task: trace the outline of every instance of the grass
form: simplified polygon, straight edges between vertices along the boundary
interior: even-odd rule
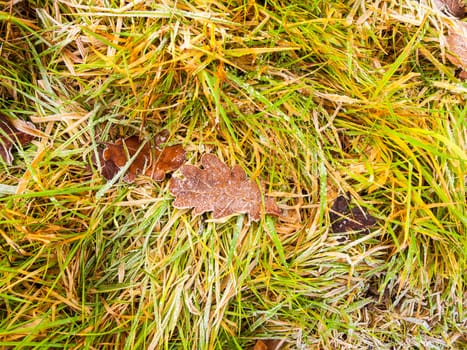
[[[428,1],[265,1],[176,1],[38,1],[0,2],[0,113],[33,122],[43,137],[17,152],[13,167],[0,162],[0,349],[249,349],[260,339],[282,339],[288,349],[352,349],[371,348],[458,349],[467,347],[466,282],[466,172],[467,168],[466,85],[457,79],[439,41],[453,20],[436,11]],[[280,218],[265,217],[258,223],[250,223],[244,215],[220,222],[211,222],[209,214],[194,218],[188,210],[173,209],[167,181],[156,183],[142,176],[130,185],[120,180],[108,183],[87,165],[99,144],[133,134],[149,137],[164,127],[171,132],[169,143],[182,143],[188,152],[188,163],[197,164],[202,154],[213,152],[230,165],[239,164],[253,180],[265,182],[267,192],[275,197],[284,214]],[[331,233],[328,212],[335,198],[346,191],[379,220],[371,234]]]

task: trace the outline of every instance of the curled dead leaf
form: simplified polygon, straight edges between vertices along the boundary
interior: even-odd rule
[[[201,159],[202,169],[192,165],[184,165],[179,169],[184,178],[172,178],[170,182],[170,191],[176,198],[173,204],[175,208],[194,208],[193,215],[200,215],[205,212],[213,211],[213,219],[220,219],[234,214],[243,213],[247,213],[252,221],[258,221],[261,215],[262,197],[260,189],[256,183],[248,179],[245,173],[241,167],[235,166],[231,169],[213,154],[205,154]],[[280,210],[273,198],[264,196],[264,213],[275,215],[280,215]]]
[[[14,158],[12,152],[13,145],[20,145],[23,147],[30,143],[33,140],[34,136],[20,130],[16,127],[10,121],[7,117],[0,116],[0,157],[5,161],[7,165],[11,165]],[[27,129],[36,129],[31,123],[22,122],[27,124]]]
[[[175,145],[166,147],[162,149],[158,146],[167,140],[168,133],[162,132],[155,136],[154,147],[147,141],[143,146],[143,141],[136,136],[132,136],[124,139],[120,139],[113,143],[107,143],[105,149],[98,152],[99,162],[101,166],[101,174],[107,179],[113,178],[121,168],[126,166],[129,161],[134,157],[124,176],[125,181],[132,183],[138,174],[143,174],[150,177],[156,181],[161,181],[165,178],[165,174],[179,168],[185,161],[185,151],[181,145]],[[92,160],[96,166],[97,163],[95,155]]]

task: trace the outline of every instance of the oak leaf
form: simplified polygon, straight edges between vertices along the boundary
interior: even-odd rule
[[[459,22],[454,25],[449,31],[449,34],[446,38],[446,46],[450,52],[447,56],[452,63],[460,68],[465,72],[467,71],[467,23]]]
[[[4,116],[0,116],[0,157],[5,161],[7,165],[11,165],[14,158],[12,152],[13,145],[20,145],[23,147],[30,143],[34,137],[33,136],[18,129]],[[27,127],[34,129],[34,125],[27,123]]]
[[[376,224],[376,219],[368,213],[367,209],[356,206],[350,209],[350,200],[348,199],[349,193],[346,196],[342,195],[336,198],[331,208],[330,217],[332,232],[335,233],[340,233],[352,231],[359,231],[364,230],[368,231],[368,228]]]
[[[434,0],[434,3],[439,10],[455,17],[461,19],[465,17],[465,8],[466,6],[464,0]]]
[[[135,157],[128,168],[124,176],[125,181],[132,183],[138,174],[143,174],[150,177],[156,181],[162,181],[165,177],[165,173],[178,169],[185,161],[185,151],[181,145],[176,145],[160,148],[160,143],[164,142],[168,138],[164,130],[155,137],[153,146],[148,142],[143,145],[143,141],[136,136],[132,136],[124,139],[122,138],[113,143],[106,143],[106,147],[98,152],[99,161],[101,168],[101,174],[108,180],[114,177],[123,166],[124,168],[134,155]],[[96,157],[93,157],[93,163],[97,165]]]
[[[260,189],[256,183],[250,180],[240,166],[235,166],[231,169],[213,154],[205,154],[201,159],[202,169],[192,165],[184,165],[179,169],[184,178],[172,178],[170,182],[170,191],[176,198],[173,204],[175,208],[189,208],[194,207],[193,211],[194,215],[200,215],[211,210],[213,219],[218,219],[241,213],[247,213],[252,221],[258,221],[261,215],[262,201],[262,197]],[[264,212],[273,215],[280,215],[280,210],[272,197],[264,196]]]

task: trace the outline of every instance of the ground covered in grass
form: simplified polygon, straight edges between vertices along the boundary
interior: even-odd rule
[[[456,20],[427,1],[280,1],[233,1],[20,0],[0,2],[0,118],[30,122],[36,127],[33,143],[15,149],[12,165],[0,160],[0,348],[119,349],[252,349],[259,339],[277,339],[285,349],[435,349],[467,347],[466,224],[467,129],[465,100],[467,87],[456,75],[456,68],[447,59],[443,36]],[[168,144],[182,144],[187,153],[187,163],[198,165],[203,154],[213,153],[230,166],[239,165],[252,180],[265,184],[265,192],[276,200],[282,212],[279,218],[264,214],[259,222],[252,222],[243,214],[214,222],[210,213],[194,216],[190,210],[173,208],[168,179],[158,183],[143,175],[130,184],[121,179],[105,180],[91,160],[102,143],[133,135],[149,139],[163,129],[169,130]],[[346,193],[378,221],[369,231],[336,233],[331,229],[330,210],[336,198]]]

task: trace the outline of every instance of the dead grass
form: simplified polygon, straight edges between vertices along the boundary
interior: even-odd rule
[[[462,348],[467,346],[466,301],[466,129],[465,84],[456,79],[453,68],[445,59],[442,34],[453,20],[433,8],[431,2],[361,1],[272,1],[163,1],[159,2],[0,1],[0,113],[32,122],[44,136],[17,153],[13,166],[0,165],[0,348],[133,349],[249,349],[257,339],[281,339],[288,349],[435,348]],[[276,198],[285,215],[277,219],[266,217],[256,225],[241,215],[216,224],[208,215],[193,217],[189,211],[173,209],[166,181],[159,184],[141,176],[132,186],[118,180],[109,183],[86,166],[99,143],[134,134],[150,137],[163,128],[170,130],[170,142],[184,144],[190,163],[196,164],[203,153],[214,152],[229,165],[239,164],[253,180],[264,180],[268,192]],[[327,217],[334,198],[348,190],[358,204],[367,208],[378,220],[378,227],[369,234],[333,234]]]

